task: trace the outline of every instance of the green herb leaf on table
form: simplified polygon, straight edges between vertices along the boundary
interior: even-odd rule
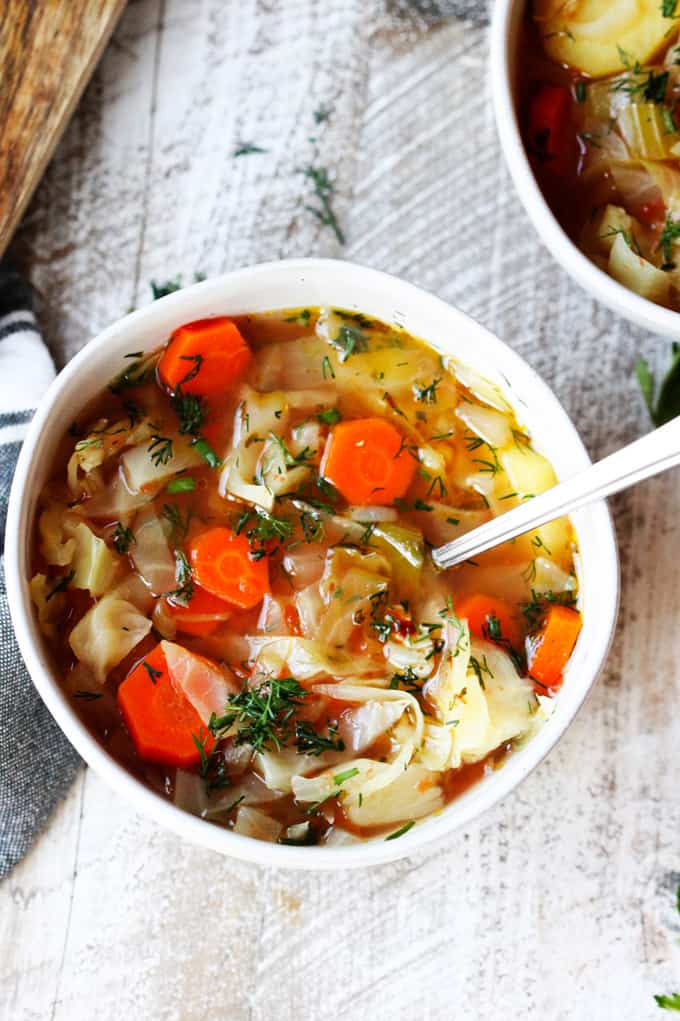
[[[672,358],[670,367],[660,385],[655,402],[654,398],[655,384],[653,375],[646,360],[641,357],[636,364],[635,371],[641,391],[646,403],[652,420],[655,426],[663,425],[680,414],[680,344],[674,342],[672,346]]]
[[[345,244],[345,237],[332,206],[332,198],[335,193],[335,187],[328,177],[328,173],[325,168],[309,165],[300,172],[313,183],[315,196],[319,199],[321,207],[319,208],[306,204],[307,211],[313,214],[322,224],[331,228],[340,244]]]
[[[669,995],[655,995],[654,998],[659,1008],[680,1012],[680,993],[673,993]]]
[[[232,153],[233,157],[238,157],[255,154],[266,154],[269,150],[250,142],[238,142]]]

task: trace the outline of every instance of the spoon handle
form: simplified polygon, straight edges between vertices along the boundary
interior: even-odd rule
[[[502,543],[576,510],[586,504],[606,497],[680,463],[680,415],[640,439],[622,448],[578,474],[449,543],[433,550],[433,560],[439,568],[449,568]]]

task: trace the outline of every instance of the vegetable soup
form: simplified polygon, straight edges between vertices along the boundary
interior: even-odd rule
[[[519,63],[519,101],[521,128],[532,168],[549,205],[568,235],[593,262],[627,288],[663,306],[680,310],[680,218],[680,48],[678,44],[679,5],[676,0],[642,0],[634,5],[603,0],[535,0],[528,7]]]
[[[400,329],[352,312],[327,307],[202,320],[182,326],[154,353],[131,352],[106,390],[77,417],[64,441],[37,511],[31,590],[40,624],[66,693],[84,722],[109,753],[143,782],[190,813],[254,838],[299,845],[335,845],[372,837],[394,839],[495,768],[546,719],[580,629],[574,538],[568,520],[556,521],[446,573],[436,570],[429,551],[554,484],[556,478],[496,385]]]

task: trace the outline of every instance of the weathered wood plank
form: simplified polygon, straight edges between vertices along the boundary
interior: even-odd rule
[[[127,0],[100,0],[95,5],[84,0],[72,0],[67,4],[54,0],[34,4],[25,0],[6,0],[0,11],[0,65],[3,69],[3,86],[0,95],[0,245],[2,255],[108,40]]]

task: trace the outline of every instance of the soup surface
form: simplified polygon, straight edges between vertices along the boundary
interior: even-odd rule
[[[680,309],[680,108],[680,48],[678,44],[679,5],[671,0],[643,0],[635,4],[596,0],[587,3],[566,3],[562,0],[535,0],[528,8],[519,61],[519,109],[524,142],[535,174],[546,199],[564,229],[587,256],[620,283],[644,297],[669,308]]]
[[[251,837],[294,844],[338,844],[372,836],[393,839],[501,764],[516,742],[526,740],[546,716],[580,629],[572,531],[567,520],[557,521],[447,573],[435,570],[429,551],[554,484],[555,477],[497,387],[398,328],[352,313],[326,307],[200,321],[180,327],[158,352],[130,352],[116,380],[72,423],[36,513],[32,597],[66,693],[100,743],[142,781],[190,812]]]

